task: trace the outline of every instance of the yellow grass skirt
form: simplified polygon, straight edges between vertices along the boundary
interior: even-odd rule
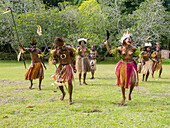
[[[28,70],[25,75],[25,80],[31,80],[35,79],[40,78],[40,74],[41,76],[40,71],[42,71],[42,80],[44,77],[44,73],[42,64],[39,62],[37,63],[31,63],[31,64]]]

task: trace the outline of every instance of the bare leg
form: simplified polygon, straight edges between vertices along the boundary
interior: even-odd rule
[[[79,73],[79,85],[81,85],[81,73]]]
[[[156,62],[153,62],[152,69],[152,78],[154,78],[154,73],[156,66]]]
[[[152,71],[152,78],[154,78],[154,71]]]
[[[68,80],[68,86],[69,98],[69,103],[70,105],[73,104],[72,99],[72,89],[73,91],[72,81],[70,80]]]
[[[59,86],[60,91],[61,89],[62,95],[60,99],[62,101],[63,101],[65,96],[64,87],[63,86]]]
[[[161,78],[162,70],[162,65],[161,68],[159,72],[159,78]]]
[[[124,105],[126,97],[125,96],[125,88],[123,87],[121,87],[123,99],[122,98],[121,104]]]
[[[144,81],[145,75],[144,73],[143,76],[142,81]]]
[[[84,73],[83,82],[85,85],[89,85],[85,82],[86,78],[86,73]]]
[[[42,77],[43,73],[42,75],[43,71],[42,72],[43,69],[41,67],[40,71],[39,84],[39,90],[41,90],[41,87]]]
[[[92,76],[91,79],[94,79],[94,70],[91,71]]]
[[[30,80],[31,85],[30,85],[29,89],[32,89],[33,84],[33,80]]]
[[[128,96],[128,100],[131,100],[131,94],[134,88],[135,84],[133,84],[130,86],[130,90]]]
[[[146,83],[149,75],[149,72],[148,71],[145,79],[145,81]]]

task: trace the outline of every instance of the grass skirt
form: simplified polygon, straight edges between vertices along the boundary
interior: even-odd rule
[[[135,63],[136,62],[131,62],[127,63],[127,62],[120,61],[120,63],[119,61],[116,67],[117,83],[118,86],[126,88],[129,88],[129,83],[130,85],[135,84],[135,86],[138,86],[138,82],[139,80],[138,76],[137,67]]]
[[[25,80],[31,80],[36,79],[40,77],[40,70],[42,70],[42,80],[44,77],[44,73],[42,64],[39,62],[37,63],[31,63],[31,64],[28,70],[25,75]]]
[[[144,62],[141,67],[143,67],[141,69],[141,73],[146,75],[148,73],[152,73],[152,65],[151,60],[147,60],[149,61]]]
[[[89,59],[86,57],[80,57],[82,58],[77,58],[76,62],[76,66],[77,72],[81,73],[84,72],[82,73],[90,72],[91,71],[90,62],[89,64]]]
[[[154,71],[160,70],[162,67],[161,60],[159,61],[153,62],[152,69]]]
[[[63,86],[65,81],[66,82],[69,80],[73,80],[73,66],[71,64],[65,65],[61,65],[61,63],[58,67],[58,71],[56,71],[56,72],[53,76],[53,77],[55,81],[55,85],[62,86]],[[60,71],[60,75],[59,73]],[[62,75],[62,79],[61,77]]]
[[[91,70],[96,71],[96,59],[94,59],[90,61]]]

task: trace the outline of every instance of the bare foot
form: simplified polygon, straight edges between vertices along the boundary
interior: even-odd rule
[[[28,88],[31,89],[32,89],[32,85]]]
[[[86,85],[89,85],[85,82],[82,82]]]
[[[147,82],[147,80],[144,81]]]
[[[69,105],[72,105],[73,104],[72,99],[69,99]]]
[[[121,105],[124,105],[125,101],[126,98],[123,98],[122,102],[121,100]]]
[[[131,95],[128,95],[128,100],[131,100]]]
[[[79,82],[79,85],[81,85],[81,82]]]
[[[65,96],[65,93],[61,96],[60,100],[63,101]]]
[[[161,76],[158,77],[161,78]]]

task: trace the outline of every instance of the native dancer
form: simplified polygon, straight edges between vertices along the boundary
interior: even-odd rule
[[[90,60],[91,72],[92,76],[91,79],[94,79],[94,74],[96,70],[96,61],[97,51],[95,50],[95,46],[93,45],[92,44],[91,49],[89,56],[90,54]]]
[[[138,76],[137,67],[136,63],[133,58],[135,53],[136,49],[135,47],[131,46],[132,41],[132,34],[131,34],[128,32],[127,32],[123,34],[123,38],[122,36],[121,39],[122,46],[117,48],[118,52],[120,53],[123,58],[121,61],[119,61],[116,67],[117,83],[117,85],[121,87],[123,98],[121,102],[122,106],[125,102],[125,98],[126,100],[125,93],[125,88],[129,88],[129,83],[130,85],[130,89],[128,97],[129,100],[131,100],[131,94],[135,85],[136,87],[138,84]],[[111,51],[107,43],[107,40],[105,40],[104,43],[105,44],[108,51],[111,55]]]
[[[81,75],[83,71],[84,75],[83,82],[86,86],[87,85],[86,80],[85,82],[86,78],[86,73],[91,71],[90,66],[89,58],[87,56],[90,52],[86,46],[85,48],[85,45],[87,41],[86,39],[82,38],[78,40],[78,41],[81,46],[77,48],[77,53],[78,57],[77,55],[76,66],[77,71],[79,74],[79,85],[81,85]]]
[[[141,57],[141,61],[140,59],[137,68],[138,66],[138,73],[142,73],[143,75],[142,81],[144,81],[144,77],[145,78],[145,82],[147,82],[148,77],[151,72],[152,74],[152,66],[151,59],[152,61],[151,56],[151,52],[152,44],[150,43],[145,43],[143,49],[143,50],[140,54],[142,58]],[[146,79],[145,76],[146,74]]]
[[[41,83],[44,78],[44,74],[43,67],[44,65],[45,70],[46,68],[46,67],[43,61],[43,59],[41,55],[41,50],[37,48],[36,47],[36,43],[37,45],[35,38],[34,39],[32,36],[31,41],[32,48],[24,48],[20,42],[19,44],[20,48],[24,51],[26,51],[30,53],[31,57],[31,64],[28,70],[25,75],[25,80],[30,80],[31,84],[29,88],[30,89],[32,88],[33,84],[33,79],[35,79],[39,78],[39,90],[41,90]],[[43,63],[43,66],[42,65]]]
[[[158,43],[156,43],[156,52],[155,50],[152,54],[153,61],[152,70],[153,71],[152,74],[152,79],[154,76],[154,71],[160,70],[159,71],[159,78],[161,78],[162,68],[162,63],[161,65],[162,62],[161,57],[160,44]]]
[[[54,44],[56,47],[52,54],[53,58],[53,62],[51,63],[56,64],[59,59],[59,64],[58,69],[54,75],[53,76],[53,77],[55,81],[55,85],[58,85],[60,90],[61,90],[62,94],[61,98],[60,99],[61,101],[64,100],[65,94],[63,84],[64,86],[65,82],[68,82],[68,86],[69,98],[69,104],[72,104],[72,92],[73,88],[72,81],[74,78],[74,72],[76,72],[75,65],[75,50],[71,47],[65,45],[66,40],[62,38],[57,36],[54,41]]]

